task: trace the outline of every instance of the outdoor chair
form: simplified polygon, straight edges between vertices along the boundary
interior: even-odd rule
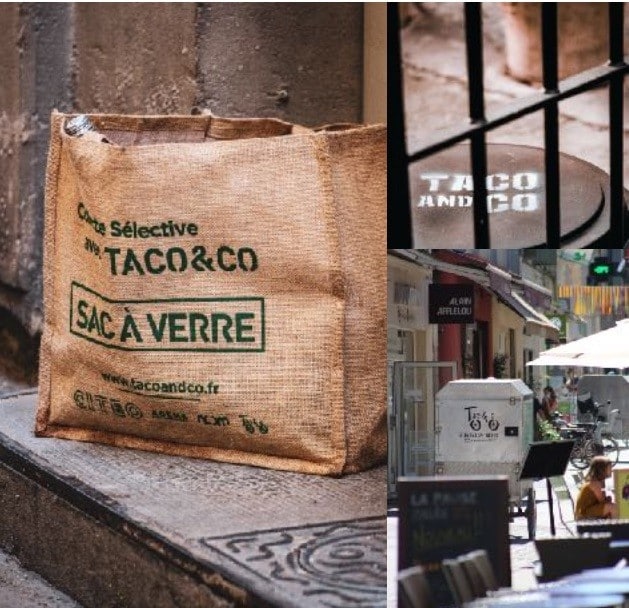
[[[460,606],[475,599],[475,597],[466,574],[462,565],[458,559],[444,559],[442,562],[442,570],[456,606]]]
[[[464,572],[467,576],[470,587],[475,598],[481,598],[487,596],[487,588],[484,581],[472,559],[465,555],[458,558],[459,563],[462,565]]]
[[[458,558],[467,576],[473,593],[476,598],[485,597],[489,591],[494,591],[498,589],[498,585],[493,567],[485,550],[479,549],[463,555]]]
[[[587,393],[577,396],[578,422],[582,423],[595,423],[597,420],[597,416],[600,412],[600,408],[597,408],[597,406],[592,398],[590,393]]]
[[[611,534],[604,533],[557,539],[555,538],[534,540],[541,562],[542,570],[538,578],[539,582],[548,582],[556,580],[564,576],[587,569],[608,566],[610,558],[610,546]]]
[[[436,604],[433,597],[424,571],[421,566],[415,566],[403,570],[398,573],[398,608],[436,608]]]

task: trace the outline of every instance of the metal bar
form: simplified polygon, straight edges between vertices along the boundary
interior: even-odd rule
[[[543,85],[546,93],[554,93],[558,92],[558,65],[557,12],[557,3],[542,3],[542,42],[543,74]]]
[[[623,61],[624,55],[624,3],[615,2],[617,3],[609,3],[609,43],[610,65],[615,66],[621,65],[626,62]]]
[[[624,109],[624,71],[615,74],[610,81],[609,90],[609,129],[610,169],[610,247],[623,247],[626,241],[625,226],[625,220],[626,210],[624,198],[623,169]],[[623,65],[624,49],[624,3],[613,3],[609,4],[609,50],[611,66],[619,66]]]
[[[546,182],[546,246],[555,249],[559,249],[561,237],[560,219],[559,140],[558,103],[554,101],[544,107],[545,174]],[[558,93],[557,26],[557,3],[542,3],[542,45],[543,67],[543,85],[546,93],[553,94]]]
[[[474,230],[475,248],[484,249],[490,249],[490,243],[487,200],[487,189],[486,185],[487,167],[487,162],[486,145],[484,133],[473,134],[471,141],[470,151],[471,159],[472,176],[474,191],[474,205],[473,209],[474,221]]]
[[[481,123],[485,121],[484,99],[482,25],[481,4],[477,2],[464,2],[465,13],[466,50],[469,100],[469,115],[472,123]],[[485,134],[481,131],[476,133],[471,137],[470,158],[474,191],[474,200],[473,207],[475,248],[489,248],[490,244],[486,181],[487,169],[487,164]]]
[[[405,141],[405,123],[399,13],[399,3],[387,3],[388,37],[388,98],[387,121],[388,125],[387,156],[387,248],[412,248],[412,220],[408,179],[408,160]]]
[[[473,133],[489,131],[504,125],[514,120],[543,109],[547,105],[566,99],[611,81],[615,76],[619,77],[629,71],[629,64],[625,62],[618,66],[599,66],[583,72],[560,82],[560,92],[554,94],[536,93],[503,106],[488,116],[485,122],[471,125],[466,123],[455,127],[439,131],[425,144],[409,156],[409,162],[414,162],[438,152],[470,138]]]
[[[554,515],[553,500],[553,493],[550,478],[546,476],[546,481],[547,495],[549,508],[550,526],[551,534],[554,538],[555,534],[556,536]]]
[[[477,2],[465,2],[465,11],[466,51],[469,98],[469,116],[472,122],[484,121],[485,117],[484,113],[483,68],[483,50],[481,4]]]

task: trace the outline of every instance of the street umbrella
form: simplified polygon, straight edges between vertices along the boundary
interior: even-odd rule
[[[539,358],[527,363],[527,365],[546,366],[590,367],[624,369],[629,367],[629,318],[617,322],[615,327],[601,331],[575,341],[564,344],[540,353]]]

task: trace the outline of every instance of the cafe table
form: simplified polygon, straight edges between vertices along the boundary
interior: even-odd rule
[[[526,592],[515,592],[511,594],[502,594],[498,596],[481,598],[465,604],[465,608],[568,608],[618,608],[623,606],[624,598],[622,594],[588,594],[580,596],[566,595],[553,596],[547,591],[530,591]]]
[[[625,581],[629,580],[629,567],[618,568],[610,567],[604,567],[602,568],[595,568],[583,570],[582,572],[564,577],[561,581],[597,580],[604,581]]]
[[[620,594],[625,596],[629,596],[629,578],[623,579],[612,579],[602,580],[589,577],[584,577],[580,578],[573,576],[568,580],[561,579],[556,585],[546,590],[552,597],[581,595],[581,596],[601,594]]]
[[[590,576],[582,576],[574,575],[557,581],[553,587],[546,590],[550,597],[553,606],[557,605],[567,599],[574,599],[578,605],[586,606],[585,602],[590,598],[597,598],[593,601],[598,601],[602,596],[623,595],[623,602],[619,606],[627,606],[627,598],[629,598],[629,578],[617,578],[601,579]]]

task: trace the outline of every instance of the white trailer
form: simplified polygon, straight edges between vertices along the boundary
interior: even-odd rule
[[[527,516],[529,539],[535,538],[536,518],[535,496],[532,481],[519,479],[529,445],[533,442],[534,419],[533,406],[533,392],[519,379],[491,379],[452,380],[436,394],[435,429],[435,475],[504,475],[509,476],[510,516]]]

